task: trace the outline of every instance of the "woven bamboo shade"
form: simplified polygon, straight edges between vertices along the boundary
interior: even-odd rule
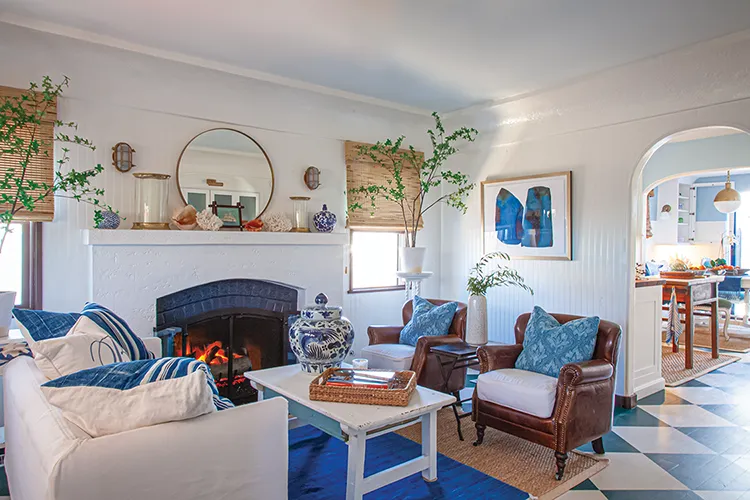
[[[27,165],[25,179],[36,181],[40,184],[45,183],[51,187],[54,180],[54,123],[56,119],[56,102],[49,104],[41,125],[37,125],[35,138],[42,144],[40,151],[48,150],[48,155],[39,154]],[[54,217],[54,196],[49,195],[42,201],[37,201],[33,212],[22,210],[15,215],[14,219],[18,221],[52,221]],[[0,154],[0,176],[4,176],[7,168],[16,168],[16,174],[20,174],[21,168],[19,162],[22,158],[18,155]],[[19,97],[29,91],[8,87],[0,86],[0,100],[10,97]],[[25,141],[30,141],[32,137],[32,129],[27,129],[15,132]],[[0,213],[12,208],[8,204],[0,204]],[[12,196],[15,194],[15,190],[4,190]],[[35,193],[41,194],[42,188],[37,191],[30,191],[29,194]],[[29,104],[30,109],[33,104]]]
[[[364,185],[373,184],[388,186],[388,180],[394,181],[391,173],[370,158],[359,154],[359,147],[364,146],[373,146],[371,144],[349,141],[345,141],[345,154],[347,177],[347,189],[348,205],[357,200],[362,204],[363,209],[348,212],[348,227],[355,229],[361,229],[387,231],[404,231],[404,218],[400,206],[395,202],[386,200],[381,196],[377,197],[375,203],[376,207],[372,216],[371,202],[369,198],[348,193],[349,189]],[[419,174],[416,169],[405,166],[402,171],[402,175],[407,199],[411,201],[419,194]],[[406,212],[407,219],[411,226],[411,202]],[[424,153],[418,152],[419,160],[424,162]],[[416,207],[416,213],[420,211],[421,207],[418,201]],[[419,230],[423,227],[421,218],[418,225]]]

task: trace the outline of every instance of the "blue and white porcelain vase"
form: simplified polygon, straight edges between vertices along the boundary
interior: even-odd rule
[[[102,219],[97,228],[100,229],[117,229],[121,223],[121,219],[117,213],[110,211],[101,211]]]
[[[320,232],[324,233],[328,233],[332,232],[336,225],[337,219],[336,215],[329,211],[328,211],[326,203],[322,205],[322,210],[314,214],[313,219],[313,223],[315,228]]]
[[[315,304],[302,310],[300,316],[291,326],[289,335],[290,347],[300,363],[301,369],[309,373],[318,374],[331,367],[339,367],[352,347],[354,338],[354,330],[350,321],[341,315],[342,311],[341,307],[327,306],[328,299],[326,295],[322,293],[316,296]]]

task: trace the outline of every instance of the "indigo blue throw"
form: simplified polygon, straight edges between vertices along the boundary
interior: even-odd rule
[[[213,402],[218,410],[234,407],[233,403],[226,398],[220,396],[213,377],[207,364],[192,358],[161,358],[159,359],[142,360],[110,364],[98,367],[83,370],[46,382],[43,387],[55,388],[84,386],[91,387],[102,387],[123,390],[133,389],[138,386],[162,380],[184,377],[200,369],[206,373],[206,379],[213,395]]]
[[[87,303],[83,309],[82,313],[62,313],[39,310],[13,309],[13,314],[17,321],[34,341],[38,341],[65,336],[82,314],[96,323],[100,328],[117,342],[122,348],[126,350],[132,360],[150,359],[154,356],[146,348],[142,340],[134,333],[123,319],[110,310],[96,303]]]
[[[447,335],[458,305],[456,302],[452,302],[437,306],[416,295],[413,300],[413,312],[411,320],[405,325],[400,334],[399,343],[415,346],[419,337],[424,336],[434,336]]]
[[[515,364],[515,368],[534,372],[558,378],[560,371],[565,364],[587,361],[591,359],[594,353],[600,318],[596,317],[583,318],[571,321],[561,325],[556,319],[536,305],[533,310],[526,329],[523,344],[523,349]]]

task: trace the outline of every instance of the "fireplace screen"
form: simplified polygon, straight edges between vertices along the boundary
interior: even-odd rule
[[[286,363],[285,322],[283,318],[271,314],[260,312],[256,313],[238,312],[234,314],[223,314],[217,317],[198,319],[187,325],[186,330],[173,336],[174,355],[194,358],[207,362],[221,395],[227,397],[237,404],[257,401],[257,393],[242,374],[247,371],[280,366]]]

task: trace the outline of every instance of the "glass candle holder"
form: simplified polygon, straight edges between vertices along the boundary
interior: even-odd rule
[[[302,196],[294,196],[289,199],[293,200],[293,225],[292,232],[310,232],[308,224],[308,216],[307,205],[310,198]]]
[[[168,205],[168,193],[169,187],[168,180],[171,176],[166,174],[148,173],[134,173],[133,175],[136,179],[135,199],[136,207],[136,214],[132,229],[150,229],[165,230],[169,229],[169,217],[167,213]]]

